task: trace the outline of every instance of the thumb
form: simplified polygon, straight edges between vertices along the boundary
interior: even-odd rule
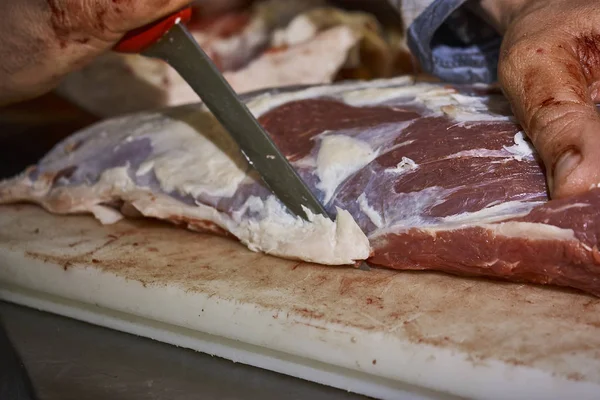
[[[511,103],[514,112],[539,153],[545,165],[550,194],[555,199],[585,192],[593,185],[600,183],[600,118],[589,90],[590,85],[589,78],[583,70],[577,57],[565,50],[568,46],[555,46],[556,51],[552,55],[540,50],[536,44],[519,42],[504,52],[499,63],[499,79],[505,93]]]
[[[571,146],[561,153],[557,151],[555,155],[550,152],[548,161],[544,160],[546,166],[554,165],[553,171],[548,179],[549,187],[553,199],[581,193],[600,184],[600,118],[596,115],[580,118],[576,115],[565,115],[563,124],[568,125],[568,132],[560,139],[560,134],[555,135],[564,143],[556,144],[552,143],[553,139],[547,138],[548,146],[553,146],[559,148],[565,145]]]

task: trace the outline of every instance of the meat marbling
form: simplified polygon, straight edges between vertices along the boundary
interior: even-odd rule
[[[453,86],[415,81],[412,77],[270,91],[244,96],[244,100],[327,209],[337,217],[335,222],[316,215],[309,223],[293,217],[263,185],[211,114],[200,104],[140,113],[105,121],[78,132],[54,148],[40,163],[14,178],[0,183],[0,202],[32,201],[55,213],[92,213],[104,223],[116,222],[125,215],[143,215],[185,224],[188,229],[233,235],[251,249],[285,257],[333,265],[351,264],[366,259],[372,264],[397,269],[430,269],[465,275],[495,277],[515,281],[562,285],[600,295],[600,214],[600,189],[592,188],[588,193],[567,199],[548,201],[543,167],[530,143],[513,119],[508,103],[496,88],[482,86]]]

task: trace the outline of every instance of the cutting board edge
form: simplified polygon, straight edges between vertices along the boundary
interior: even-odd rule
[[[455,351],[435,348],[438,353],[432,353],[432,346],[391,340],[380,333],[357,335],[359,346],[348,347],[349,340],[341,342],[338,334],[332,330],[324,330],[309,324],[287,323],[282,318],[274,320],[271,313],[256,311],[256,307],[244,309],[233,301],[187,293],[174,287],[158,292],[151,287],[143,288],[140,282],[123,278],[108,272],[101,271],[92,266],[72,265],[66,272],[61,265],[29,258],[24,254],[0,247],[0,281],[22,289],[36,291],[90,305],[101,305],[108,310],[125,312],[132,317],[152,318],[152,309],[140,313],[140,307],[149,307],[145,300],[156,303],[185,299],[178,306],[176,314],[184,313],[186,304],[196,317],[200,304],[208,311],[212,307],[239,319],[220,326],[212,320],[202,326],[195,317],[194,331],[216,334],[221,337],[245,342],[251,345],[258,345],[280,325],[280,336],[274,335],[268,340],[277,339],[285,343],[267,342],[274,345],[271,350],[317,360],[325,354],[336,359],[323,363],[396,382],[408,382],[415,387],[424,387],[461,396],[483,398],[510,398],[516,395],[532,398],[578,393],[579,398],[592,398],[600,389],[600,384],[572,381],[552,376],[549,372],[521,366],[509,365],[497,360],[488,360],[486,366],[477,366],[467,360],[466,355]],[[259,332],[258,327],[253,334],[242,337],[235,337],[235,325],[239,330],[240,314],[246,317],[249,310],[254,313],[247,321],[262,321],[269,332]],[[99,288],[109,288],[117,293],[137,288],[146,299],[133,296],[120,307],[109,305],[116,300],[107,292],[103,297],[93,299]],[[371,374],[359,370],[358,359],[365,366],[365,356],[370,361],[376,352],[378,361]],[[180,314],[178,323],[162,320],[173,326],[185,327],[186,318]],[[62,288],[62,293],[49,293],[43,285]],[[469,388],[464,384],[464,376],[469,376],[472,384]],[[428,366],[417,373],[419,363]],[[381,373],[391,373],[396,375],[391,379]],[[393,368],[402,364],[408,365],[406,369]],[[173,313],[165,312],[163,316],[173,318]],[[60,281],[61,285],[51,285],[53,281]],[[439,356],[430,361],[431,353]],[[228,301],[232,307],[228,311],[226,306]],[[357,333],[357,329],[353,327],[352,332]],[[386,364],[388,371],[382,369]]]

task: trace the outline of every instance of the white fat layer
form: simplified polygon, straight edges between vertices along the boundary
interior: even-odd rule
[[[321,84],[331,82],[333,77],[346,62],[348,55],[360,39],[348,27],[340,26],[323,32],[307,42],[293,46],[285,50],[272,53],[266,53],[254,60],[241,70],[227,72],[223,75],[231,85],[239,92],[247,92],[264,88],[306,84]],[[315,68],[315,64],[319,64],[319,68]]]
[[[383,88],[375,86],[371,87],[360,87],[353,90],[346,90],[340,97],[346,103],[353,106],[362,106],[394,100],[411,98],[431,110],[434,115],[447,115],[460,123],[467,122],[480,122],[484,121],[495,122],[513,121],[514,117],[510,116],[492,113],[487,105],[485,97],[467,96],[457,93],[455,89],[442,87],[438,85],[427,83],[417,83],[393,87]]]
[[[503,146],[503,150],[494,150],[483,148],[466,150],[455,153],[444,158],[448,159],[453,158],[470,157],[493,158],[504,158],[513,159],[519,161],[526,159],[531,160],[534,156],[535,150],[530,142],[526,140],[523,132],[517,132],[514,137],[514,145],[508,146]]]
[[[520,238],[532,240],[576,240],[576,239],[573,229],[564,229],[551,225],[539,223],[521,222],[510,221],[507,222],[490,225],[481,224],[480,226],[484,228],[489,229],[497,235],[514,238]]]
[[[444,113],[458,122],[498,122],[513,121],[513,118],[509,116],[491,114],[485,105],[478,109],[477,108],[451,105],[446,106],[442,106],[441,109]]]
[[[120,167],[106,170],[97,184],[90,188],[85,188],[78,196],[84,210],[90,211],[103,223],[112,223],[123,217],[116,209],[108,213],[106,208],[98,204],[99,198],[116,196],[128,202],[145,216],[169,220],[172,216],[177,216],[179,220],[208,221],[230,232],[250,249],[278,256],[330,265],[351,265],[370,256],[371,249],[368,239],[347,211],[338,209],[335,221],[320,215],[314,215],[305,209],[309,216],[309,221],[290,215],[274,196],[270,196],[264,201],[252,195],[241,208],[232,213],[231,217],[205,205],[188,206],[166,195],[153,193],[146,189],[136,187],[127,172],[127,168]],[[243,215],[248,211],[251,215]]]
[[[377,149],[377,156],[381,154],[414,142],[414,140],[408,140],[398,144],[392,144],[397,138],[398,131],[410,125],[414,121],[407,121],[402,123],[394,123],[378,125],[374,127],[342,130],[336,131],[335,135],[352,138],[360,142],[368,143],[372,149]],[[296,168],[310,168],[317,169],[317,163],[318,149],[310,154],[299,160],[292,163]],[[328,135],[329,131],[326,131],[314,138],[318,140]]]
[[[374,238],[379,236],[406,230],[416,227],[420,227],[439,224],[439,219],[427,217],[427,211],[444,202],[456,189],[447,189],[442,187],[432,186],[419,191],[406,193],[397,193],[390,191],[387,196],[382,198],[382,218],[385,222],[384,226],[370,233],[370,237]],[[393,181],[394,176],[391,174],[385,174],[384,177]],[[385,184],[380,181],[378,184]]]
[[[351,175],[365,166],[377,157],[378,152],[372,149],[368,143],[347,136],[337,135],[324,135],[321,139],[321,143],[317,158],[317,167],[316,171],[320,181],[317,186],[325,195],[324,202],[327,203],[331,200],[338,186]]]
[[[154,161],[144,161],[140,166],[136,172],[136,176],[141,176],[145,175],[151,171],[153,171],[152,170],[154,166]]]
[[[457,93],[455,89],[442,87],[436,84],[428,83],[415,83],[415,78],[410,76],[404,76],[393,79],[385,80],[375,80],[367,82],[353,82],[331,86],[319,86],[293,92],[274,94],[266,94],[255,98],[248,102],[248,107],[256,117],[261,115],[285,103],[311,98],[328,97],[336,98],[352,106],[367,106],[397,99],[405,101],[411,99],[425,106],[435,115],[448,115],[460,123],[465,122],[487,121],[494,122],[513,121],[513,117],[499,114],[492,113],[487,105],[485,97],[467,96]]]
[[[314,37],[318,32],[318,28],[308,15],[300,15],[292,20],[286,28],[278,30],[273,34],[272,44],[276,46],[292,46],[306,41]]]
[[[353,82],[331,86],[320,86],[312,87],[302,90],[273,94],[267,93],[256,97],[247,102],[247,106],[256,118],[271,110],[289,102],[304,100],[312,98],[325,97],[332,97],[344,101],[348,92],[357,91],[356,97],[360,97],[360,93],[364,93],[363,105],[374,104],[380,102],[383,96],[388,96],[387,91],[392,89],[385,87],[391,85],[399,85],[393,90],[407,90],[414,81],[414,78],[410,76],[403,76],[397,78],[385,80],[385,79],[362,82]],[[373,94],[367,97],[368,92]],[[347,104],[353,105],[349,101]]]
[[[225,38],[220,38],[217,40],[210,36],[206,37],[199,32],[194,32],[194,36],[200,45],[210,47],[211,51],[220,57],[227,59],[235,59],[236,56],[242,59],[250,59],[252,53],[265,44],[268,39],[268,28],[265,20],[260,18],[252,18],[248,25],[245,26],[242,33]]]
[[[382,216],[373,208],[368,204],[365,192],[359,196],[358,200],[359,208],[369,219],[377,228],[381,228],[384,224]]]
[[[102,224],[106,225],[113,224],[123,219],[123,215],[118,211],[112,208],[105,206],[99,205],[95,205],[90,207],[89,211],[93,214],[95,218],[99,220]]]
[[[413,228],[417,228],[432,233],[461,228],[493,224],[511,218],[525,217],[532,209],[544,203],[532,201],[512,201],[489,206],[479,211],[462,213],[439,218],[425,217],[427,211],[442,203],[459,188],[447,189],[440,187],[431,187],[417,192],[390,194],[389,198],[385,199],[387,204],[384,208],[383,220],[386,222],[384,226],[370,233],[369,237],[373,239],[387,235],[406,231]]]
[[[237,237],[253,251],[261,251],[274,255],[331,265],[352,264],[357,260],[364,260],[370,256],[370,246],[369,241],[349,213],[341,209],[337,209],[337,217],[335,222],[321,215],[313,215],[309,213],[309,222],[305,221],[298,217],[291,216],[274,197],[270,195],[264,203],[260,198],[250,197],[243,208],[251,210],[257,217],[245,218],[241,219],[241,213],[235,214],[236,221],[230,229]]]
[[[468,228],[482,228],[487,230],[497,236],[530,240],[550,240],[554,241],[559,240],[577,240],[573,229],[566,229],[543,223],[538,223],[514,221],[508,221],[497,223],[476,223],[472,224],[451,226],[443,225],[428,227],[416,227],[420,230],[434,236],[440,232],[446,232],[450,230],[458,230]],[[390,233],[402,233],[402,230],[381,232],[376,236],[380,237]]]
[[[343,93],[342,98],[345,103],[355,106],[361,106],[393,100],[410,98],[428,108],[436,115],[447,115],[459,122],[465,122],[488,121],[493,122],[512,121],[512,117],[492,113],[486,103],[486,97],[467,96],[457,93],[455,89],[442,87],[428,83],[416,83],[418,84],[387,88],[360,88]]]
[[[135,188],[135,183],[131,179],[128,174],[129,165],[125,165],[127,166],[109,169],[103,172],[100,177],[98,184],[98,186],[103,187],[108,186],[113,188],[118,191],[126,191],[131,190]]]
[[[187,114],[188,121],[171,120],[168,128],[151,136],[155,156],[140,166],[138,173],[147,172],[152,169],[163,190],[170,192],[177,192],[183,195],[191,195],[195,197],[203,194],[213,196],[230,197],[234,195],[239,185],[247,176],[248,165],[239,151],[237,146],[211,114],[204,110]]]
[[[302,168],[316,168],[317,164],[317,160],[311,155],[309,155],[293,163],[295,167]]]
[[[432,110],[439,109],[440,106],[454,104],[451,97],[455,90],[450,88],[445,88],[427,83],[418,83],[416,84],[396,87],[384,88],[373,87],[371,88],[359,88],[355,90],[350,90],[343,93],[342,98],[345,103],[354,106],[366,106],[372,104],[398,99],[399,100],[413,99],[423,104]]]
[[[507,115],[495,114],[490,111],[486,103],[487,98],[474,96],[466,96],[459,93],[450,94],[452,100],[450,104],[446,105],[440,107],[443,112],[454,119],[458,122],[474,122],[487,121],[494,122],[513,121],[514,117]]]
[[[535,150],[533,146],[526,138],[524,132],[520,131],[514,135],[514,145],[510,146],[504,146],[504,149],[513,155],[513,157],[519,161],[523,160],[525,158],[531,158],[535,155]]]
[[[511,201],[488,207],[475,212],[467,212],[442,218],[442,226],[446,227],[460,225],[469,225],[485,223],[492,223],[503,220],[509,217],[515,218],[527,215],[532,209],[544,203],[542,202],[531,202]]]
[[[410,97],[414,97],[426,88],[421,86],[420,91],[414,86],[410,86],[408,87],[382,88],[373,88],[359,89],[343,93],[342,98],[345,103],[356,107],[367,106],[374,103]]]
[[[420,230],[434,236],[439,232],[446,231],[453,229],[476,228],[476,227],[485,229],[497,236],[530,240],[577,240],[573,229],[566,229],[542,223],[538,223],[514,221],[505,222],[492,224],[480,223],[451,227],[443,226],[427,227]]]
[[[572,204],[567,204],[561,207],[556,208],[552,209],[548,209],[547,212],[552,213],[560,213],[570,209],[577,208],[579,208],[590,207],[591,205],[587,203],[574,203]]]
[[[403,174],[409,171],[414,170],[418,168],[418,164],[411,159],[407,157],[402,157],[401,161],[399,162],[395,168],[389,168],[384,171],[388,173]]]
[[[461,151],[447,156],[446,155],[445,159],[457,158],[468,157],[495,158],[506,158],[512,156],[504,150],[494,150],[482,148],[477,149],[473,149]]]

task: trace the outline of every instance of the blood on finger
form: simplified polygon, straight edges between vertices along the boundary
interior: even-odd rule
[[[580,36],[575,39],[575,48],[581,64],[581,67],[588,81],[594,80],[596,76],[600,75],[600,35],[596,34],[590,34],[588,35]]]
[[[537,77],[542,73],[541,69],[536,67],[531,67],[533,68],[528,68],[527,72],[525,72],[523,83],[523,88],[525,92],[525,93],[529,93],[531,94],[536,88]]]
[[[98,7],[95,11],[95,16],[94,23],[96,30],[97,28],[99,32],[102,32],[106,30],[105,18],[107,13],[107,8],[105,7]]]
[[[64,48],[67,46],[67,42],[66,37],[69,35],[70,31],[68,27],[67,16],[67,12],[60,3],[56,0],[47,0],[48,7],[49,7],[51,16],[50,19],[50,23],[51,27],[54,32],[60,48]]]

